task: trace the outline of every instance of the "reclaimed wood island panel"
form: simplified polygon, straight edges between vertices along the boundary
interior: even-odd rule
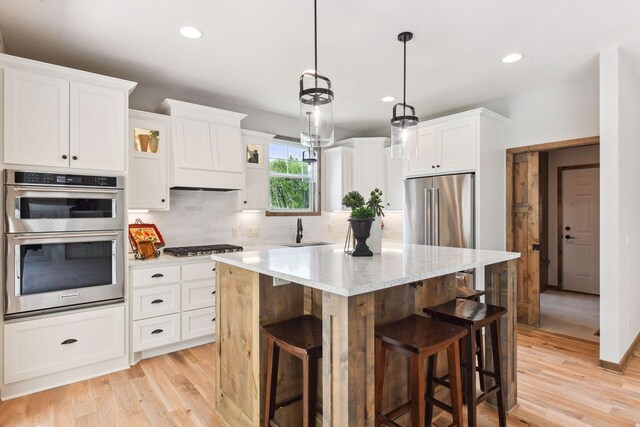
[[[266,343],[259,326],[306,314],[315,316],[323,321],[323,351],[319,389],[323,411],[322,426],[374,426],[374,327],[415,313],[421,314],[424,307],[440,304],[455,298],[455,272],[485,267],[486,302],[505,306],[509,310],[501,325],[501,340],[507,409],[517,406],[516,381],[516,265],[517,253],[411,245],[383,249],[383,253],[369,258],[352,258],[336,245],[281,249],[211,255],[217,262],[217,329],[216,410],[230,426],[263,426],[266,373]],[[392,409],[409,400],[407,360],[399,355],[388,356],[386,372],[396,372],[385,380],[384,410]],[[281,351],[277,401],[293,397],[302,390],[301,362]],[[302,401],[276,411],[276,418],[284,425],[301,425]],[[280,279],[286,284],[274,285],[274,278]]]

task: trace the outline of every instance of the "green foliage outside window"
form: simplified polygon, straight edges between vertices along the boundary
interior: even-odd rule
[[[308,180],[308,174],[307,165],[302,162],[300,155],[296,156],[301,149],[293,148],[289,148],[287,160],[280,158],[271,158],[269,163],[270,177],[270,209],[299,210],[310,210],[310,184]]]

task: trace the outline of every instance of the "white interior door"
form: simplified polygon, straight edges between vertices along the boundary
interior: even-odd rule
[[[599,167],[579,169],[566,169],[562,171],[562,214],[563,218],[562,229],[562,278],[564,290],[596,294],[600,294],[599,273]]]

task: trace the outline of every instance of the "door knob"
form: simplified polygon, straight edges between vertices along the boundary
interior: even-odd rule
[[[565,239],[567,240],[574,239],[576,238],[569,235],[565,235]]]

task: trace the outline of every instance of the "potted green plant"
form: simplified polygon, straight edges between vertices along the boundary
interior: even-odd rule
[[[368,246],[374,254],[381,253],[382,243],[382,237],[383,223],[382,219],[384,216],[383,208],[382,191],[376,187],[370,194],[370,198],[366,203],[367,206],[374,210],[375,220],[372,224]]]
[[[373,256],[373,252],[369,248],[366,243],[366,239],[370,237],[371,225],[375,219],[375,213],[373,208],[365,205],[365,200],[359,192],[355,191],[351,191],[343,197],[342,204],[351,209],[351,214],[348,220],[350,224],[351,229],[356,240],[356,245],[351,256]]]

